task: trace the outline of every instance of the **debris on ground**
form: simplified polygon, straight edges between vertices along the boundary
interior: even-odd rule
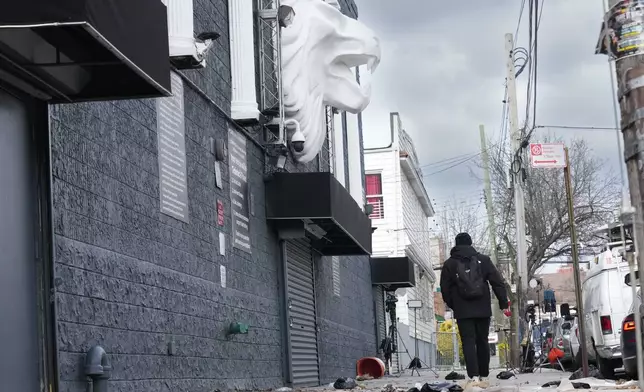
[[[505,370],[507,371],[501,371],[501,372],[497,374],[496,378],[499,379],[503,380],[507,380],[513,377],[517,378],[516,377],[516,376],[513,372],[509,371]]]
[[[588,378],[604,379],[599,370],[595,366],[591,364],[590,366],[589,364],[589,373]],[[584,378],[583,373],[583,369],[579,368],[577,371],[573,372],[569,378],[569,380],[575,380],[579,379]]]
[[[356,381],[367,381],[372,380],[375,378],[369,374],[362,374],[364,375],[359,375],[356,377]]]
[[[381,392],[405,392],[405,389],[400,388],[395,386],[392,384],[387,384],[382,388]],[[418,390],[416,389],[418,388],[411,388],[410,391],[414,389]]]
[[[576,389],[589,389],[591,388],[590,384],[582,382],[573,382],[572,384],[575,390]]]
[[[452,372],[445,376],[445,380],[463,380],[465,379],[465,375],[452,371]]]
[[[292,388],[286,387],[283,387],[276,389],[275,392],[292,392]]]
[[[425,383],[420,390],[420,392],[462,392],[464,388],[455,383],[451,382],[433,381],[435,382]]]
[[[551,381],[546,383],[542,385],[542,388],[559,387],[561,383],[560,379],[559,381]]]
[[[351,378],[347,377],[346,378],[342,377],[337,379],[333,385],[334,389],[344,390],[348,390],[356,388],[358,386],[355,380]]]

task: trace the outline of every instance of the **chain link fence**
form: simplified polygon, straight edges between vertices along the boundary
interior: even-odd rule
[[[434,357],[435,361],[432,367],[439,371],[465,370],[465,364],[460,337],[457,330],[452,331],[446,331],[436,332],[434,341],[436,342],[435,350],[436,350]],[[505,362],[505,357],[507,344],[503,342],[497,342],[490,345],[490,368],[494,369],[502,367]]]
[[[464,367],[464,362],[460,340],[457,330],[442,332],[436,332],[435,335],[436,348],[434,368],[440,371],[445,371],[461,369]]]

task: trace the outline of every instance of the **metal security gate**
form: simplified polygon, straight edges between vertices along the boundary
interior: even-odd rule
[[[36,188],[36,169],[28,109],[21,101],[0,89],[0,200],[2,204],[0,211],[0,339],[2,346],[0,353],[0,377],[3,386],[2,390],[34,392],[39,390],[39,365],[41,356],[38,341],[36,249],[36,226],[38,198]]]
[[[387,334],[386,321],[386,316],[384,300],[384,294],[382,286],[378,285],[373,287],[375,307],[377,340],[378,349],[380,352],[380,345],[385,338]]]
[[[319,380],[316,312],[315,301],[314,266],[310,242],[304,239],[286,241],[287,274],[288,282],[288,297],[290,336],[292,363],[293,387],[300,387],[319,386]]]

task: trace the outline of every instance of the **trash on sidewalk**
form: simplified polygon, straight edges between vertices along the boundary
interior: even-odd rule
[[[462,392],[464,388],[455,383],[451,382],[433,381],[435,382],[425,383],[420,390],[420,392]]]
[[[375,379],[375,377],[374,377],[369,374],[360,374],[356,377],[356,381],[366,381]]]
[[[514,377],[516,378],[516,376],[513,372],[509,371],[505,370],[507,371],[502,371],[499,373],[498,373],[496,377],[497,379],[506,380],[511,378]]]
[[[602,379],[604,379],[600,372],[593,364],[589,365],[589,378]],[[583,369],[579,369],[574,372],[573,372],[569,378],[569,380],[575,380],[583,378]]]
[[[542,385],[542,388],[559,387],[561,383],[561,381],[559,380],[557,381],[551,381],[546,383]]]
[[[452,371],[452,372],[445,376],[445,380],[461,380],[465,379],[465,375]]]
[[[581,378],[574,381],[568,380],[566,379],[562,380],[560,385],[557,389],[558,392],[571,391],[578,389],[586,389],[611,391],[626,389],[637,389],[638,385],[636,381],[630,381],[622,383],[615,382],[617,381],[600,379],[593,377],[589,377],[587,378]]]
[[[397,387],[392,384],[386,384],[381,390],[381,392],[405,392],[405,390],[401,388]],[[408,392],[412,390],[418,390],[417,388],[413,388],[408,391]]]
[[[343,390],[347,390],[356,388],[357,384],[355,380],[351,378],[347,377],[346,378],[342,377],[337,379],[333,385],[335,389]]]

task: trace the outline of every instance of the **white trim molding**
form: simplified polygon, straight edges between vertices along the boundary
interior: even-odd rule
[[[194,24],[193,5],[193,1],[177,0],[162,0],[167,7],[169,44],[169,51],[170,57],[177,57],[190,56],[195,53]]]
[[[258,109],[256,83],[253,11],[253,0],[228,0],[229,22],[232,93],[231,100],[231,117],[236,120],[257,120],[260,114]]]

